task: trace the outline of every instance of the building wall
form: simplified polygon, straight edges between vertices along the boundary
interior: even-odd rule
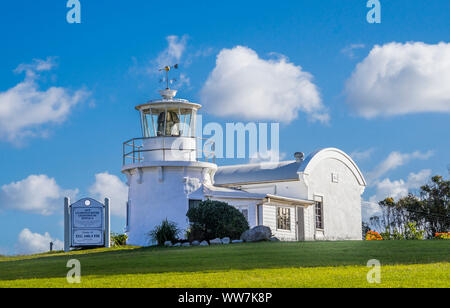
[[[262,206],[263,214],[263,225],[270,227],[273,236],[277,238],[282,241],[297,241],[296,232],[296,228],[297,214],[295,206],[289,206],[273,203],[267,203]],[[277,228],[277,207],[282,207],[290,209],[290,230],[281,230]]]
[[[313,207],[309,208],[307,217],[304,222],[308,225],[308,238],[319,240],[360,240],[362,231],[361,220],[361,195],[363,188],[358,182],[355,176],[342,160],[331,158],[321,160],[311,172],[310,170],[306,178],[309,189],[308,199],[313,200],[319,200],[323,197],[323,209],[324,231],[315,230],[315,213]]]
[[[127,232],[128,236],[128,244],[142,246],[153,245],[157,243],[150,240],[148,233],[165,219],[175,222],[182,231],[181,235],[182,237],[188,226],[188,221],[186,215],[188,208],[188,202],[187,195],[200,187],[203,179],[203,168],[185,167],[175,166],[177,167],[150,167],[142,168],[142,174],[139,173],[137,169],[133,169],[131,173],[127,175],[129,187],[129,210],[130,216],[127,218],[129,223]]]

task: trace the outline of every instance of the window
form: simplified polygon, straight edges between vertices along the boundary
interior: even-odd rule
[[[277,209],[277,229],[284,230],[291,230],[290,221],[290,210],[289,208],[279,207]]]
[[[242,209],[240,210],[243,215],[247,221],[248,223],[248,209]]]
[[[127,232],[129,230],[130,220],[130,201],[129,201],[127,202],[126,203],[126,226],[125,228]]]
[[[319,202],[317,201],[315,205],[315,221],[316,229],[324,229],[323,222],[323,202]]]
[[[189,209],[196,207],[203,201],[201,200],[189,199]]]

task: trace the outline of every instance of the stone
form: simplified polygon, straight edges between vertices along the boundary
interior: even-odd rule
[[[269,240],[272,236],[271,230],[269,227],[265,226],[258,226],[246,231],[242,234],[240,239],[246,242],[253,242],[264,241]]]
[[[232,243],[234,244],[243,243],[243,240],[233,240]]]
[[[186,242],[181,245],[184,247],[188,247],[192,245],[188,242]]]
[[[170,241],[166,241],[165,243],[164,241],[164,246],[170,247],[173,246],[172,242]]]
[[[199,246],[200,244],[200,242],[196,240],[192,242],[191,245],[194,246]]]
[[[210,245],[217,245],[222,244],[222,243],[221,239],[217,238],[216,239],[210,240]]]
[[[200,246],[209,246],[208,242],[204,240],[204,242],[203,240],[200,244]]]
[[[177,243],[172,246],[174,247],[180,247],[181,245],[181,243]]]
[[[222,244],[226,244],[224,245],[229,244],[230,244],[230,238],[228,237],[223,238],[221,240]]]

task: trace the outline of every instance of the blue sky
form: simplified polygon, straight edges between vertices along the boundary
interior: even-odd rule
[[[449,73],[443,75],[440,66],[449,66],[450,10],[450,4],[447,0],[423,1],[382,1],[382,24],[368,24],[366,2],[362,0],[283,1],[275,4],[271,1],[173,1],[168,5],[160,1],[80,1],[82,7],[81,24],[69,24],[66,20],[66,1],[3,1],[0,10],[0,33],[2,42],[0,50],[0,121],[24,121],[38,113],[2,117],[2,104],[6,104],[8,98],[1,99],[1,95],[26,80],[25,71],[15,70],[22,64],[32,65],[37,76],[27,80],[41,92],[55,86],[64,89],[70,110],[54,122],[42,120],[38,125],[23,126],[12,132],[0,124],[0,188],[7,189],[33,175],[47,176],[38,178],[46,183],[54,179],[53,201],[61,205],[61,211],[55,210],[49,215],[27,207],[19,208],[5,204],[7,197],[0,197],[0,224],[3,235],[0,240],[0,253],[14,253],[26,239],[23,229],[56,239],[63,239],[61,193],[78,190],[78,198],[100,191],[96,175],[106,173],[125,179],[120,172],[122,161],[122,141],[140,136],[139,118],[133,107],[157,96],[159,74],[149,72],[157,69],[156,61],[168,48],[167,37],[176,35],[185,48],[180,57],[181,71],[190,82],[181,86],[178,96],[202,103],[201,91],[216,65],[216,59],[221,51],[243,46],[252,51],[263,61],[286,61],[291,68],[301,66],[301,72],[308,72],[320,98],[320,104],[329,117],[329,122],[311,121],[311,112],[295,111],[295,120],[280,123],[280,152],[289,160],[296,151],[309,153],[318,148],[332,146],[340,148],[353,156],[370,181],[363,199],[373,201],[390,186],[398,190],[389,192],[400,196],[404,190],[415,190],[419,186],[416,182],[431,174],[447,175],[450,154],[449,123],[450,97],[444,81],[450,81]],[[370,71],[378,71],[378,61],[386,59],[403,63],[405,70],[389,80],[379,80],[378,92],[363,92],[359,86],[369,78],[358,71],[349,93],[346,86],[360,62]],[[249,121],[238,116],[221,116],[205,107],[203,122]],[[365,105],[379,109],[374,116],[365,116],[358,103],[368,95],[384,99],[381,107],[368,98]],[[113,216],[113,230],[122,231],[124,218]],[[38,70],[35,59],[51,64],[51,69]],[[426,76],[416,74],[422,67],[417,61],[425,58]],[[218,165],[245,162],[241,160],[219,160]],[[369,56],[375,45],[383,47],[379,53]],[[279,122],[261,117],[254,121]],[[83,95],[78,99],[73,98],[77,91]],[[425,47],[418,46],[416,42],[423,42]],[[407,102],[398,106],[400,99]],[[399,43],[388,48],[391,42]]]

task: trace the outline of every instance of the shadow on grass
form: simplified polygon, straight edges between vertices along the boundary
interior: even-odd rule
[[[66,254],[49,254],[24,257],[20,257],[0,262],[0,280],[8,280],[42,278],[64,278],[69,270],[66,266],[68,260],[77,259],[81,262],[81,275],[97,275],[101,276],[125,274],[140,274],[174,272],[199,272],[232,270],[243,270],[267,268],[303,267],[358,265],[366,266],[368,259],[378,259],[383,264],[423,264],[441,262],[449,262],[450,250],[449,242],[443,241],[379,241],[375,242],[359,241],[347,241],[343,242],[309,242],[275,243],[270,242],[228,245],[224,246],[168,248],[151,247],[143,248],[132,247],[115,250],[100,249],[73,252]]]

